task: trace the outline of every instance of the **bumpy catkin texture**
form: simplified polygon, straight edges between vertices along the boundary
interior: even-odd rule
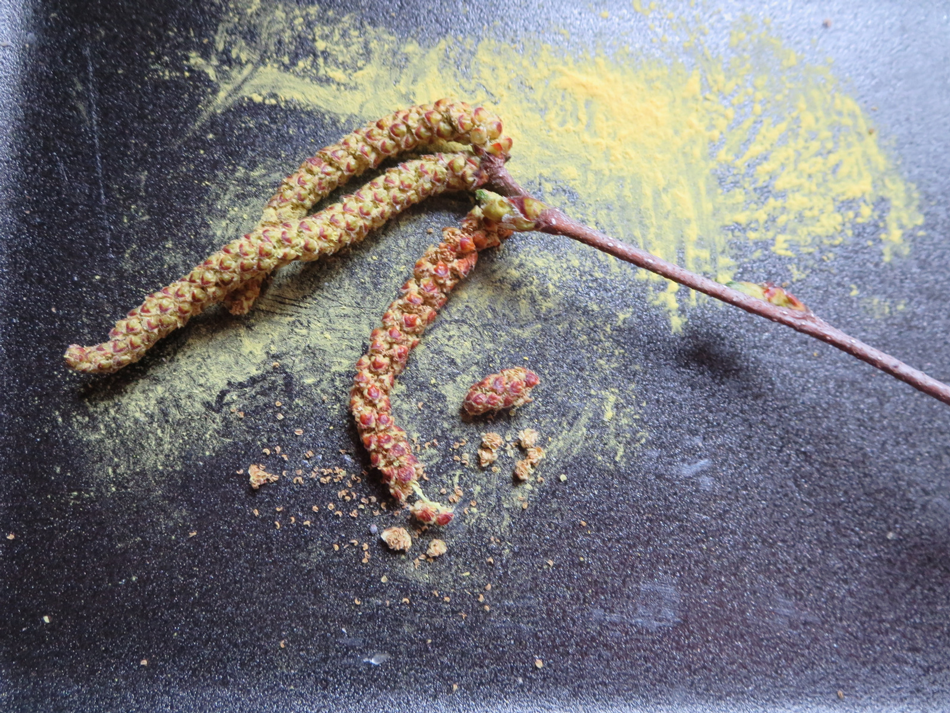
[[[391,304],[383,316],[382,326],[371,333],[369,350],[357,363],[350,404],[362,441],[370,456],[371,464],[380,471],[394,498],[401,502],[418,489],[418,481],[424,469],[413,454],[406,433],[393,420],[390,396],[396,378],[405,368],[411,351],[419,342],[424,331],[447,301],[449,293],[474,268],[479,250],[495,246],[509,234],[482,224],[479,217],[471,214],[463,222],[461,228],[445,228],[442,243],[428,249],[415,266],[412,278],[403,285],[400,297]],[[424,523],[444,525],[452,520],[452,510],[423,498],[410,509],[413,515]]]
[[[221,301],[236,288],[250,284],[259,289],[261,280],[274,269],[296,260],[311,261],[359,241],[395,214],[430,196],[447,191],[473,189],[480,179],[478,159],[466,154],[435,154],[407,162],[389,170],[352,195],[309,217],[262,227],[227,245],[178,281],[148,296],[142,304],[117,323],[109,334],[110,340],[92,347],[70,346],[65,356],[68,366],[80,372],[110,373],[140,359],[151,346],[212,304]]]
[[[491,154],[507,157],[512,145],[511,139],[503,135],[502,122],[485,108],[450,99],[442,99],[434,103],[410,107],[368,124],[348,135],[339,143],[324,149],[305,161],[295,173],[286,178],[265,208],[261,224],[276,223],[304,217],[313,205],[351,177],[378,166],[384,159],[439,141],[453,141],[481,147]]]
[[[323,149],[303,163],[297,171],[285,179],[265,208],[259,226],[264,226],[303,218],[315,204],[349,179],[379,166],[383,160],[437,141],[453,141],[480,147],[491,154],[507,157],[512,145],[511,139],[503,135],[502,122],[485,108],[450,99],[442,99],[434,103],[410,107],[366,125],[350,134],[338,143]],[[231,313],[237,315],[246,314],[261,291],[262,279],[234,289],[224,301]]]
[[[263,274],[247,281],[225,295],[222,301],[231,314],[238,316],[243,315],[248,313],[263,290],[264,283],[269,275]]]
[[[530,392],[539,382],[539,378],[533,371],[520,367],[514,367],[488,376],[470,388],[463,402],[463,408],[469,415],[478,415],[510,408],[515,408],[531,401]]]
[[[364,126],[304,162],[296,172],[285,179],[265,208],[257,229],[212,256],[184,278],[151,295],[112,330],[109,341],[92,347],[71,346],[65,356],[68,367],[81,372],[110,373],[140,359],[149,347],[209,305],[222,300],[233,314],[246,314],[257,297],[268,272],[295,259],[315,259],[363,237],[365,233],[409,205],[441,191],[476,188],[477,163],[466,155],[457,155],[470,165],[463,167],[443,157],[404,164],[400,176],[389,175],[385,186],[372,182],[359,193],[307,220],[306,215],[316,203],[352,177],[379,166],[384,159],[440,141],[453,141],[479,147],[490,154],[507,157],[513,142],[502,134],[502,122],[488,110],[445,98],[432,104],[410,107]],[[308,227],[326,227],[323,235],[306,234]],[[308,223],[319,216],[327,217],[327,225]],[[324,246],[314,247],[307,240],[325,240]],[[302,249],[295,257],[293,247]]]

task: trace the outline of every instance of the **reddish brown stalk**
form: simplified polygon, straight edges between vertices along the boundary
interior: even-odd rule
[[[775,305],[748,295],[662,259],[646,251],[614,239],[571,218],[558,209],[549,207],[534,218],[535,230],[571,238],[685,286],[823,341],[885,372],[930,396],[950,405],[950,386],[937,380],[889,355],[858,340],[830,325],[809,311],[801,311]],[[487,158],[482,160],[482,168],[488,179],[486,185],[501,194],[513,198],[530,198],[529,194],[509,175],[502,159]]]

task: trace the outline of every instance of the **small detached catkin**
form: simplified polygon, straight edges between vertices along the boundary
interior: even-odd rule
[[[470,415],[475,416],[521,406],[532,401],[530,391],[541,382],[534,372],[522,367],[515,367],[487,376],[470,388],[463,402],[463,409]]]

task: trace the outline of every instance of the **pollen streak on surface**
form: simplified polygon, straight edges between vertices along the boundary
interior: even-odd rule
[[[206,111],[224,112],[243,101],[289,104],[350,120],[382,115],[397,107],[451,95],[488,104],[502,117],[516,144],[509,170],[547,201],[564,204],[575,217],[675,262],[723,281],[733,278],[737,260],[761,246],[787,259],[790,276],[801,276],[819,259],[831,259],[834,248],[856,235],[877,245],[885,260],[906,250],[907,234],[922,223],[915,187],[904,181],[878,139],[868,115],[825,64],[817,64],[780,42],[769,27],[745,18],[735,22],[725,51],[705,47],[705,28],[681,18],[672,23],[684,41],[647,54],[642,47],[590,47],[577,51],[525,36],[517,43],[488,35],[477,41],[448,36],[427,45],[377,28],[356,26],[348,17],[317,9],[245,8],[239,2],[219,28],[214,48],[191,57],[190,64],[218,84]],[[652,301],[669,309],[674,328],[679,326],[683,295],[674,284],[643,274],[654,286]],[[247,32],[258,24],[267,32]]]

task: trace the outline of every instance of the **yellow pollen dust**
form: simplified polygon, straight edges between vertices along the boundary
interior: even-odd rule
[[[477,40],[451,37],[425,45],[316,8],[237,6],[220,27],[213,48],[191,56],[190,65],[218,83],[206,112],[225,112],[241,101],[284,103],[334,116],[348,124],[385,115],[396,108],[448,96],[486,104],[501,116],[515,143],[509,170],[543,199],[623,240],[723,281],[733,278],[737,255],[754,253],[751,242],[787,258],[789,275],[761,275],[762,280],[804,275],[812,262],[833,257],[833,248],[856,235],[879,244],[885,261],[906,249],[907,232],[922,224],[916,189],[902,179],[860,104],[850,96],[826,64],[811,64],[751,19],[738,20],[730,36],[728,55],[719,56],[702,44],[706,29],[700,26],[680,45],[648,54],[637,48],[587,49],[579,53],[528,38],[516,44],[487,36]],[[677,285],[640,272],[654,282],[653,301],[668,308],[675,329],[681,323]],[[643,16],[657,8],[634,3]]]

